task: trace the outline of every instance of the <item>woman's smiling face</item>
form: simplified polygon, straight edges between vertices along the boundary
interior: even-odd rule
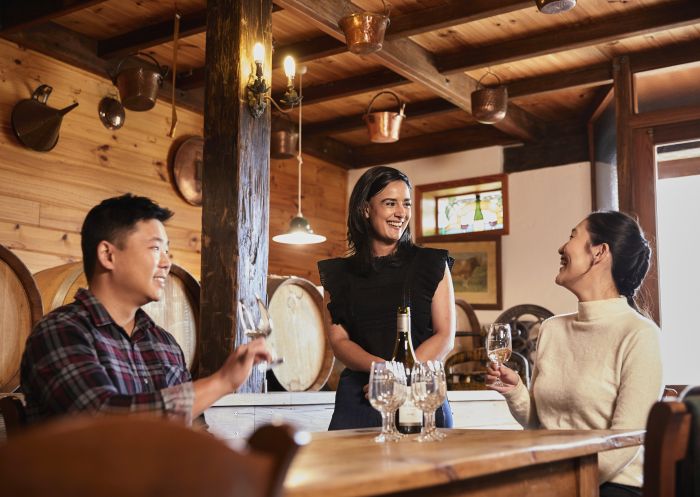
[[[407,228],[411,217],[411,191],[404,181],[398,180],[388,183],[386,187],[371,198],[365,211],[365,215],[371,225],[374,238],[381,243],[396,245]]]
[[[557,250],[560,255],[560,268],[555,280],[557,284],[571,290],[576,283],[589,271],[593,263],[593,255],[590,235],[587,228],[587,221],[583,220],[572,230],[568,241]]]

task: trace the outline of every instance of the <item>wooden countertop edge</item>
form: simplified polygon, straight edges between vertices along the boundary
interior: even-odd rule
[[[305,497],[318,496],[319,492],[336,497],[361,497],[429,487],[492,474],[493,464],[498,464],[500,472],[532,465],[548,463],[568,458],[577,457],[634,445],[643,445],[645,430],[587,430],[589,437],[569,443],[562,443],[515,449],[506,454],[499,454],[480,458],[477,463],[473,455],[435,462],[413,455],[393,456],[393,464],[390,471],[382,471],[377,466],[377,471],[370,475],[364,474],[360,481],[352,476],[335,478],[332,484],[326,479],[317,485],[306,484],[295,488],[293,480],[289,485],[285,485],[285,497]],[[477,430],[452,430],[457,431],[479,431]],[[327,475],[330,480],[336,475]],[[401,443],[415,443],[409,441]],[[577,434],[583,433],[577,430]]]
[[[237,393],[224,396],[215,403],[212,407],[253,406],[315,405],[320,404],[334,404],[335,391],[320,391],[318,392],[272,392],[265,394]],[[487,401],[504,401],[503,397],[495,391],[485,390],[461,391],[448,391],[448,399],[452,402]]]

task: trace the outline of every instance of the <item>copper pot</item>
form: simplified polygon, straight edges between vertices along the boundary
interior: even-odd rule
[[[395,93],[391,91],[382,91],[375,95],[370,102],[363,118],[367,125],[370,141],[374,143],[392,143],[399,140],[400,129],[402,122],[405,117],[405,105]],[[377,112],[371,112],[372,106],[376,98],[383,94],[390,94],[395,98],[399,108],[398,112],[385,111]]]
[[[13,109],[11,119],[13,131],[20,142],[28,148],[42,152],[48,151],[54,148],[57,143],[63,116],[79,105],[77,102],[62,109],[51,108],[46,103],[53,88],[45,84],[38,87],[33,93],[31,99],[24,99],[17,103]]]
[[[352,13],[340,19],[339,26],[344,32],[346,39],[346,43],[349,51],[356,54],[367,54],[381,50],[386,29],[390,22],[389,15],[389,8],[384,1],[385,13],[381,14],[369,12]]]
[[[494,124],[505,118],[507,111],[508,96],[506,87],[501,84],[500,78],[493,73],[487,72],[478,82],[478,89],[471,94],[472,114],[477,121],[484,124]],[[498,85],[494,87],[487,87],[482,85],[481,82],[488,74],[495,76],[498,81]]]
[[[298,147],[299,135],[297,127],[287,118],[275,115],[272,119],[270,141],[270,157],[276,159],[287,159],[295,157],[298,152]]]
[[[135,111],[146,111],[152,109],[156,102],[158,91],[162,85],[163,79],[167,72],[167,68],[162,68],[155,58],[148,54],[141,52],[129,54],[118,63],[113,79],[114,84],[118,87],[122,105],[127,109]],[[145,61],[139,56],[147,57],[151,61]]]

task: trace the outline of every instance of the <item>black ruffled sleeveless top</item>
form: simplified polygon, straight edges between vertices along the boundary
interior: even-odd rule
[[[392,357],[396,333],[396,315],[398,307],[408,298],[411,309],[412,341],[415,348],[433,335],[431,307],[433,295],[444,275],[446,263],[451,270],[454,260],[443,250],[413,246],[406,257],[400,260],[390,256],[374,259],[374,269],[367,274],[359,274],[352,257],[325,260],[318,263],[321,283],[330,296],[328,307],[333,323],[341,325],[346,329],[351,340],[368,352],[388,360]]]

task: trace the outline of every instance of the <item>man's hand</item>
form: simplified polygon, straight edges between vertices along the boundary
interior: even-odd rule
[[[266,347],[265,339],[259,338],[248,343],[241,345],[230,353],[223,366],[219,369],[218,373],[227,386],[227,392],[235,392],[246,380],[251,372],[253,365],[263,361],[271,361],[272,358]]]

